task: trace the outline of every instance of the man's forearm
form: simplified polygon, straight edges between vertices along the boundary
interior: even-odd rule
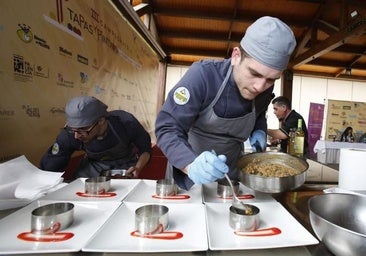
[[[281,130],[277,129],[268,129],[267,132],[268,135],[273,138],[280,139],[286,139],[288,138],[286,134],[284,134]]]

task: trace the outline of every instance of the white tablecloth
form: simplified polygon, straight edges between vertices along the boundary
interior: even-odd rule
[[[334,142],[330,141],[318,140],[315,145],[313,150],[316,154],[317,152],[317,160],[322,163],[329,164],[339,164],[339,159],[340,149],[343,148],[355,148],[366,149],[366,143],[360,143],[338,142]]]

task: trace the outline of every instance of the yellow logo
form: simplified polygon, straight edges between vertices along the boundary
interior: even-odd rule
[[[24,24],[19,24],[17,25],[21,28],[19,29],[18,29],[16,33],[21,40],[26,43],[30,43],[33,39],[33,34],[30,29],[30,27]]]
[[[59,147],[58,143],[54,143],[52,147],[52,150],[51,151],[53,155],[55,155],[59,153]]]
[[[187,88],[183,87],[180,87],[175,90],[173,95],[175,103],[179,105],[184,105],[189,101],[190,95],[190,94]]]

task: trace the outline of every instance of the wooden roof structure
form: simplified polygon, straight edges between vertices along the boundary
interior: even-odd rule
[[[111,0],[119,8],[127,3],[135,13],[128,11],[131,17],[136,16],[144,23],[150,35],[145,34],[148,40],[157,42],[150,44],[159,52],[163,60],[172,65],[189,65],[195,61],[206,58],[230,58],[232,48],[238,45],[248,26],[261,16],[271,16],[278,17],[290,26],[294,33],[297,41],[297,46],[290,61],[288,68],[295,74],[366,81],[366,0],[360,0],[204,0]]]

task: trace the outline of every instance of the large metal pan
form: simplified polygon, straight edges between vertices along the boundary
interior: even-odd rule
[[[240,180],[244,185],[253,189],[257,191],[268,193],[278,193],[292,190],[297,188],[304,184],[306,176],[306,171],[309,167],[309,165],[305,159],[293,156],[285,153],[279,152],[264,152],[262,153],[255,153],[247,154],[241,157],[238,161],[238,167]],[[263,163],[274,163],[293,168],[299,171],[299,174],[291,176],[281,177],[265,177],[258,175],[252,174],[248,174],[245,170],[246,166],[254,161],[258,161],[259,165]]]

